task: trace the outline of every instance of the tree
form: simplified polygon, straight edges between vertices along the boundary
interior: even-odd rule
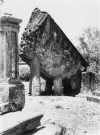
[[[93,65],[95,62],[94,71],[94,72],[98,72],[98,68],[100,63],[100,31],[95,27],[91,28],[88,28],[84,30],[82,34],[79,38],[80,44],[78,47],[78,50],[82,53],[85,58],[87,58],[88,62],[89,60],[90,65]],[[92,70],[93,72],[93,69]]]

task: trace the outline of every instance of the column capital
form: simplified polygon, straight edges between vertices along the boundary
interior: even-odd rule
[[[10,14],[7,14],[7,13],[3,15],[2,16],[0,20],[1,22],[1,27],[10,27],[14,28],[19,29],[20,26],[19,25],[22,21],[22,19],[19,19],[14,17]]]

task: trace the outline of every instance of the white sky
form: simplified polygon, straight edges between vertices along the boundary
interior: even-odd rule
[[[45,11],[47,11],[61,28],[71,41],[76,45],[78,44],[78,39],[76,38],[80,35],[81,35],[82,30],[90,26],[95,26],[99,28],[100,30],[100,0],[4,0],[3,11],[3,12],[10,13],[15,17],[16,17],[23,20],[22,24],[21,22],[20,36],[27,24],[29,19],[32,12],[36,7],[40,8],[40,10]]]

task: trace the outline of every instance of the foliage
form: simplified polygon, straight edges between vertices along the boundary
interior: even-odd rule
[[[30,68],[26,65],[20,65],[19,68],[19,76],[21,81],[29,81],[30,77]],[[45,91],[45,81],[42,77],[41,80],[41,92]],[[35,82],[35,86],[36,88],[36,84]]]
[[[19,62],[23,62],[22,58],[19,56]]]
[[[25,66],[21,65],[19,69],[19,74],[20,80],[25,81],[29,81],[30,75],[30,70],[28,66]]]
[[[90,68],[88,70],[96,72],[98,72],[99,65],[100,63],[99,64],[100,58],[100,31],[95,27],[91,28],[88,28],[84,30],[82,34],[79,38],[80,44],[78,47],[78,49],[89,62],[90,64]]]

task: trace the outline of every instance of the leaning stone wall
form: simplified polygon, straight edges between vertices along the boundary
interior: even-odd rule
[[[56,95],[60,95],[62,92],[62,80],[66,79],[64,78],[71,79],[72,77],[72,85],[75,91],[75,86],[73,80],[76,81],[73,76],[77,76],[76,75],[78,71],[79,70],[83,71],[88,65],[87,63],[74,46],[71,42],[63,32],[53,19],[47,12],[43,12],[36,8],[32,13],[26,28],[25,29],[24,33],[22,35],[20,47],[20,55],[23,61],[24,61],[29,65],[31,70],[30,75],[30,84],[29,93],[33,95],[37,95],[34,89],[34,77],[39,79],[37,81],[38,86],[38,90],[39,90],[38,94],[40,94],[40,85],[39,81],[40,75],[43,76],[45,76],[46,80],[53,80],[54,90],[56,94]],[[77,87],[79,88],[80,85],[81,79],[80,82],[78,81],[79,86]],[[37,61],[37,65],[36,63],[35,60]],[[33,72],[34,70],[34,74]]]

